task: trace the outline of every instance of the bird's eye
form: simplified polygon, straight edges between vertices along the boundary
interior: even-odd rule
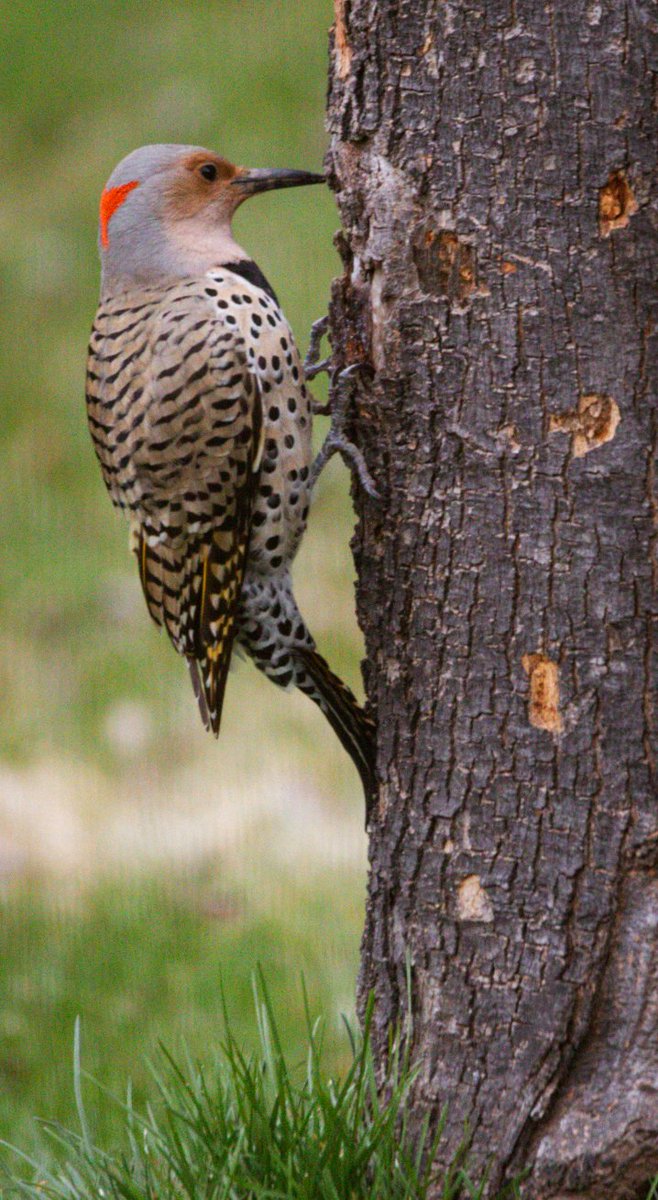
[[[210,163],[206,163],[199,168],[199,172],[203,177],[205,179],[209,181],[216,181],[218,173],[216,165]]]

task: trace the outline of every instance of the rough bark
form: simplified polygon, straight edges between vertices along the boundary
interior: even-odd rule
[[[375,374],[355,398],[354,431],[382,494],[379,505],[358,494],[358,610],[367,645],[366,688],[379,725],[379,791],[370,836],[371,867],[360,989],[375,988],[380,1056],[389,1023],[405,1014],[405,962],[411,963],[418,1115],[449,1105],[443,1158],[451,1158],[469,1120],[474,1168],[493,1158],[491,1189],[525,1165],[532,1168],[527,1197],[636,1197],[658,1167],[656,716],[658,553],[655,281],[658,276],[658,215],[656,205],[656,24],[642,0],[508,0],[336,0],[329,98],[329,170],[341,212],[344,273],[335,285],[332,308],[333,344],[341,362],[367,361]]]

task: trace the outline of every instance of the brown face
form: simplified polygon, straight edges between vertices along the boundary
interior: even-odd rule
[[[196,151],[183,157],[169,170],[163,189],[165,221],[174,223],[207,216],[212,223],[230,220],[237,207],[247,198],[267,190],[325,182],[324,177],[304,171],[285,169],[249,169],[237,166],[222,157],[207,151]]]
[[[171,173],[164,189],[166,215],[174,220],[186,220],[197,216],[211,206],[216,215],[230,216],[244,197],[239,190],[231,188],[231,183],[240,173],[240,169],[225,159],[209,152],[200,151],[184,157]]]

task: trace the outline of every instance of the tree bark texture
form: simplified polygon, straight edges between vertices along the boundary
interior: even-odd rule
[[[370,833],[371,865],[360,991],[375,989],[379,1054],[384,1057],[387,1025],[406,1014],[406,963],[410,966],[417,1113],[448,1111],[442,1158],[452,1156],[469,1121],[474,1168],[492,1160],[491,1191],[524,1166],[532,1168],[527,1197],[635,1198],[658,1167],[657,756],[656,734],[658,541],[655,282],[658,276],[656,20],[645,0],[335,0],[329,99],[329,173],[344,225],[338,241],[345,269],[331,300],[334,350],[342,364],[365,360],[374,371],[355,396],[354,430],[382,496],[379,503],[357,494],[358,610],[367,645],[366,688],[378,725],[379,788]]]

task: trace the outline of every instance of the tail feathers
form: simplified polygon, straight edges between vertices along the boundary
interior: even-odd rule
[[[219,733],[224,697],[230,664],[233,638],[232,621],[224,636],[212,646],[207,647],[203,658],[199,660],[198,667],[203,687],[203,699],[209,718],[209,725],[215,735]],[[197,696],[202,720],[204,715],[201,698]]]
[[[194,657],[198,659],[199,670],[210,727],[216,736],[219,732],[222,709],[234,638],[236,609],[244,575],[247,543],[244,539],[237,539],[233,530],[229,537],[216,530],[204,560],[199,589],[196,596],[196,645]],[[204,714],[200,699],[197,695],[202,718]]]
[[[209,730],[211,726],[210,716],[207,705],[202,681],[199,672],[199,665],[196,659],[188,656],[187,661],[192,685],[195,697],[197,701],[202,721],[206,730]]]
[[[220,727],[224,696],[231,658],[231,645],[226,649],[222,643],[215,647],[209,647],[203,657],[198,659],[186,655],[192,686],[204,727],[218,736]]]
[[[164,624],[176,649],[186,657],[203,724],[218,735],[223,702],[233,646],[236,603],[244,572],[245,545],[232,546],[228,552],[217,536],[204,553],[200,545],[190,544],[186,557],[182,559],[178,551],[164,543],[150,547],[142,530],[136,535],[134,548],[139,560],[141,582],[151,616],[159,626]]]
[[[373,721],[367,716],[348,687],[334,674],[320,654],[310,649],[300,649],[295,651],[295,656],[304,669],[304,675],[296,680],[299,688],[314,700],[326,717],[343,746],[351,757],[360,775],[365,792],[367,818],[375,790],[375,729]]]

